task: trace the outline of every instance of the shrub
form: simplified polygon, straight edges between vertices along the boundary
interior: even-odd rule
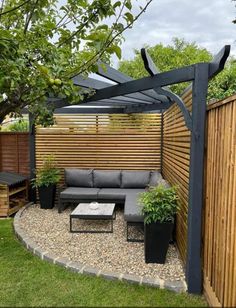
[[[37,169],[36,172],[36,178],[32,180],[33,186],[34,187],[38,187],[47,186],[47,187],[51,185],[56,184],[60,181],[61,176],[60,175],[60,171],[57,167],[57,166],[55,162],[55,158],[53,155],[49,155],[44,157],[43,163],[42,167]]]
[[[142,207],[142,212],[144,216],[144,223],[147,224],[154,222],[166,223],[167,222],[174,222],[174,217],[178,209],[178,197],[176,193],[177,188],[175,186],[167,188],[161,184],[154,187],[150,187],[148,191],[141,193],[139,198],[139,202]]]
[[[28,132],[29,130],[29,122],[25,120],[18,120],[18,121],[11,124],[7,127],[7,130],[13,132]]]

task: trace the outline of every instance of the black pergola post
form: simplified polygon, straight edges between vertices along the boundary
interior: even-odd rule
[[[203,194],[204,168],[204,147],[205,129],[206,107],[206,101],[208,84],[209,64],[195,64],[195,73],[192,92],[192,130],[191,139],[190,162],[189,196],[188,223],[188,238],[186,272],[186,276],[188,288],[188,292],[198,294],[202,293],[202,258],[201,243],[202,221]]]
[[[32,180],[35,176],[35,169],[36,165],[35,156],[35,130],[34,117],[30,112],[29,114],[29,125],[30,131],[29,138],[30,156],[30,180]],[[31,185],[30,184],[29,195],[29,201],[36,203],[36,189],[31,187],[33,186]]]

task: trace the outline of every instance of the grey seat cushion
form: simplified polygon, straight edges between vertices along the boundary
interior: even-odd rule
[[[144,191],[144,189],[130,189],[112,188],[103,188],[99,190],[98,196],[98,200],[105,200],[103,199],[112,200],[110,201],[114,200],[125,201],[127,195],[134,193],[139,193]]]
[[[69,187],[60,193],[60,197],[61,199],[82,200],[97,200],[97,197],[99,190],[98,188],[92,188],[74,187]]]
[[[150,171],[122,171],[121,174],[121,187],[124,188],[144,188],[149,185],[150,175]]]
[[[140,206],[138,201],[139,197],[139,193],[129,193],[128,195],[127,193],[124,209],[124,217],[125,221],[130,222],[142,222],[144,221],[144,217],[141,212],[141,206]]]
[[[67,168],[69,169],[65,169],[65,182],[67,186],[72,187],[93,187],[93,170],[91,169],[73,169]]]
[[[120,188],[121,184],[121,171],[117,170],[94,170],[93,175],[94,183],[94,187],[105,188]]]
[[[150,175],[149,186],[157,186],[159,183],[163,178],[160,172],[156,171],[152,171]]]

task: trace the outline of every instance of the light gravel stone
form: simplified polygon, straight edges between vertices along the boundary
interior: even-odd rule
[[[40,209],[38,205],[34,205],[25,209],[17,222],[25,237],[34,242],[39,248],[39,252],[44,254],[46,260],[48,255],[57,256],[60,258],[67,259],[68,264],[68,268],[74,263],[82,265],[86,265],[84,269],[86,272],[86,267],[98,269],[102,277],[106,273],[121,273],[127,275],[139,276],[143,278],[143,285],[147,279],[162,279],[170,281],[180,281],[184,280],[184,273],[181,261],[174,245],[170,245],[165,264],[146,264],[144,258],[144,243],[137,243],[127,242],[126,237],[126,223],[123,216],[123,210],[117,209],[113,233],[92,233],[69,233],[69,218],[72,208],[68,208],[60,214],[54,209],[46,210]],[[102,225],[94,220],[92,227],[99,229]],[[80,226],[83,222],[74,220],[74,224]]]

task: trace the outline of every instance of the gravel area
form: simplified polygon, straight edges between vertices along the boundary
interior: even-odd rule
[[[84,263],[84,264],[104,270],[128,274],[138,275],[144,277],[159,278],[172,281],[180,280],[184,280],[184,273],[181,262],[174,245],[170,245],[168,252],[167,259],[165,264],[146,264],[144,260],[144,247],[143,243],[132,243],[126,241],[126,224],[123,218],[123,212],[119,208],[116,212],[116,219],[114,222],[114,232],[105,234],[71,233],[69,231],[69,215],[72,209],[68,208],[59,215],[56,209],[48,210],[40,209],[37,204],[26,209],[23,213],[20,219],[20,226],[30,238],[33,241],[42,249],[58,256],[67,258],[72,261]],[[100,222],[99,228],[102,226]]]

